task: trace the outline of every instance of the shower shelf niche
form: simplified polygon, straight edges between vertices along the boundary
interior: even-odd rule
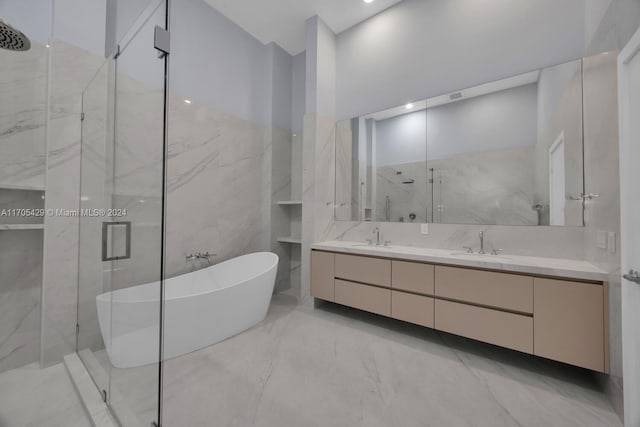
[[[294,237],[290,236],[288,237],[281,237],[277,238],[277,241],[283,243],[297,244],[300,245],[302,244],[302,241],[300,237]]]
[[[44,186],[26,185],[0,184],[0,190],[9,190],[30,191],[37,191],[42,192],[46,191]]]
[[[0,224],[0,231],[26,230],[44,230],[44,224]]]

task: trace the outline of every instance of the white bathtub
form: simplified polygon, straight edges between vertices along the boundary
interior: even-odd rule
[[[265,319],[273,291],[279,258],[276,254],[264,252],[241,256],[201,270],[165,280],[164,331],[164,359],[176,357],[218,343],[255,325]],[[97,297],[97,306],[100,328],[107,352],[113,366],[120,368],[128,368],[159,362],[160,283],[156,282],[102,294]]]

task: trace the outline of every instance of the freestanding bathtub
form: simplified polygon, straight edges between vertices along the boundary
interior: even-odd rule
[[[246,330],[262,321],[266,316],[274,287],[279,258],[276,254],[264,252],[241,256],[204,269],[165,280],[164,331],[164,359],[170,359],[217,343]],[[103,339],[112,365],[118,368],[130,368],[159,362],[160,282],[155,282],[102,294],[97,297],[98,318]]]

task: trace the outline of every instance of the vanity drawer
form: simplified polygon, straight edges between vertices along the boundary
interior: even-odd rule
[[[351,255],[335,254],[335,276],[336,278],[388,287],[391,287],[391,260]]]
[[[527,353],[533,353],[533,318],[522,315],[441,300],[435,300],[435,328],[439,330],[493,344]]]
[[[344,305],[370,312],[387,316],[391,316],[391,291],[387,289],[350,282],[337,279],[335,281],[335,302]]]
[[[432,328],[434,324],[434,299],[429,297],[395,291],[391,292],[391,316],[392,318]]]
[[[525,313],[533,313],[533,277],[460,268],[437,266],[435,272],[435,295],[439,297],[520,312]]]
[[[434,265],[392,260],[392,288],[395,289],[430,295],[434,294]]]

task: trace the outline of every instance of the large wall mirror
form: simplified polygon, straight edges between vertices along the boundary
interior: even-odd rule
[[[336,220],[532,226],[584,226],[582,61],[578,60],[373,113],[337,123],[336,138]]]

